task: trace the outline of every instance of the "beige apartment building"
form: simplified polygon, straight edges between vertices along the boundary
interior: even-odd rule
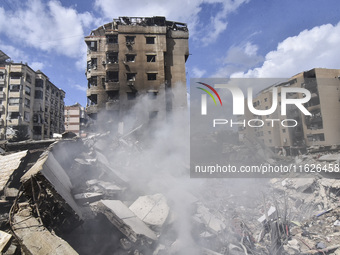
[[[268,147],[272,148],[276,152],[284,148],[287,154],[295,154],[301,149],[312,146],[340,146],[340,69],[331,69],[316,68],[300,73],[292,77],[286,82],[274,85],[259,92],[253,99],[253,106],[257,109],[262,110],[269,109],[272,105],[273,96],[271,88],[276,87],[278,91],[278,108],[274,113],[266,116],[260,116],[254,115],[247,110],[244,117],[248,120],[257,118],[262,120],[275,119],[282,121],[286,119],[293,119],[297,122],[297,127],[285,127],[276,121],[273,128],[271,121],[264,121],[264,125],[260,127],[239,127],[239,134],[241,139],[256,139],[262,142]],[[295,105],[287,105],[287,115],[282,117],[280,108],[281,102],[281,89],[284,87],[296,87],[308,89],[311,94],[311,99],[303,105],[313,116],[305,116]],[[303,97],[302,93],[288,93],[286,98],[294,98]],[[284,122],[285,125],[291,126],[294,123]]]
[[[64,102],[65,92],[54,85],[45,74],[40,71],[33,71],[27,64],[10,62],[8,56],[0,50],[0,139],[10,139],[13,135],[13,130],[18,126],[23,126],[27,128],[27,135],[32,139],[36,140],[52,138],[54,133],[60,133],[64,132]]]
[[[83,107],[78,103],[75,104],[70,106],[65,106],[64,117],[65,115],[65,131],[73,132],[74,133],[78,136],[85,136],[85,130],[84,130],[87,120],[86,115],[85,108]]]
[[[92,31],[90,35],[84,38],[88,47],[86,75],[88,80],[87,99],[88,97],[87,112],[91,118],[96,118],[99,112],[106,112],[105,120],[109,119],[120,120],[128,113],[132,115],[137,113],[131,110],[138,98],[144,98],[147,102],[142,106],[143,110],[144,119],[163,118],[175,107],[185,107],[187,103],[186,96],[186,82],[185,63],[189,55],[188,40],[188,30],[186,24],[167,20],[163,17],[151,17],[147,18],[135,17],[121,17]]]

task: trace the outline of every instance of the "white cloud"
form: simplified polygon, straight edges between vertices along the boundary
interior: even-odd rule
[[[44,63],[40,62],[32,62],[30,65],[31,68],[36,71],[38,70],[42,70],[44,67],[45,66]]]
[[[206,70],[203,70],[196,67],[193,67],[192,70],[192,75],[190,75],[194,78],[200,78],[204,76],[206,72]]]
[[[1,41],[0,42],[0,50],[1,50],[7,55],[14,61],[18,62],[21,61],[25,62],[28,60],[28,56],[21,50],[5,43]],[[0,11],[0,17],[1,15],[1,9]]]
[[[91,24],[96,23],[96,19],[89,12],[79,13],[74,9],[62,6],[59,1],[51,0],[46,3],[41,0],[32,0],[24,2],[13,11],[5,11],[0,7],[0,33],[4,33],[15,44],[32,47],[38,49],[49,52],[53,52],[75,58],[80,56],[83,52],[82,48],[87,47],[83,41],[84,35],[83,27],[89,27]]]
[[[247,42],[242,45],[230,47],[225,57],[221,61],[221,66],[212,77],[227,77],[236,72],[241,71],[247,70],[255,66],[263,61],[263,57],[258,54],[258,46],[249,42]]]
[[[78,84],[74,85],[72,87],[83,92],[86,92],[87,88]]]
[[[240,5],[249,1],[250,0],[176,0],[170,1],[166,0],[150,1],[133,0],[129,1],[113,0],[96,0],[95,5],[99,11],[103,12],[104,16],[110,19],[120,17],[118,16],[140,17],[147,16],[164,16],[169,20],[188,23],[191,37],[197,34],[197,38],[200,37],[204,45],[215,41],[218,36],[227,28],[227,15],[237,9]],[[212,5],[219,5],[220,7],[218,12],[211,19],[200,22],[200,13],[202,4]]]
[[[339,48],[340,42],[340,22],[334,26],[330,24],[315,27],[309,30],[305,30],[296,36],[286,38],[285,40],[279,43],[276,50],[270,52],[265,56],[265,60],[262,66],[257,68],[251,69],[244,73],[242,72],[234,73],[231,77],[290,77],[300,72],[319,67],[324,68],[340,68],[340,52]]]

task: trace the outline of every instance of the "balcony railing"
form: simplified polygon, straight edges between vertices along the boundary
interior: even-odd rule
[[[119,82],[107,81],[109,82],[105,82],[105,89],[108,90],[118,90],[120,89],[120,85]]]

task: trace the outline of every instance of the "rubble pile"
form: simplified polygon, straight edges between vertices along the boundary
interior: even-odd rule
[[[172,160],[163,162],[149,151],[149,145],[137,139],[139,127],[123,136],[114,136],[109,133],[94,135],[84,139],[75,138],[59,140],[47,147],[26,148],[19,152],[7,152],[0,157],[0,251],[4,254],[130,254],[138,255],[203,254],[259,254],[340,254],[340,209],[339,204],[340,180],[324,177],[320,175],[310,175],[306,178],[244,179],[213,179],[195,180],[187,178],[188,171],[185,160]],[[238,152],[238,157],[242,158],[243,147],[236,147],[232,149]],[[306,160],[312,160],[310,155],[299,158],[301,165]],[[167,158],[171,158],[173,152],[168,150]],[[276,159],[271,153],[271,161]],[[276,160],[284,160],[280,156]],[[257,158],[262,153],[260,149]]]

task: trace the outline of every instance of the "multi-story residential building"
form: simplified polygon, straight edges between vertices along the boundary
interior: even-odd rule
[[[0,110],[1,114],[0,122],[1,126],[0,131],[0,139],[7,139],[13,136],[13,128],[17,126],[22,126],[27,127],[27,134],[29,138],[37,140],[51,138],[54,133],[62,133],[64,130],[64,102],[65,92],[50,82],[48,77],[40,71],[33,71],[27,64],[19,63],[14,63],[7,60],[10,58],[0,51],[3,60],[0,64]]]
[[[273,127],[272,122],[266,121],[262,127],[239,127],[239,133],[241,138],[247,137],[251,139],[255,138],[263,142],[266,146],[271,148],[276,151],[284,148],[287,153],[293,153],[302,147],[317,146],[330,146],[335,145],[340,146],[340,69],[330,69],[316,68],[298,74],[292,77],[286,82],[274,85],[259,92],[253,99],[253,104],[256,109],[263,110],[271,108],[273,101],[272,88],[276,86],[278,94],[278,102],[279,106],[275,112],[266,116],[260,116],[254,115],[248,110],[245,115],[246,120],[257,118],[260,119],[278,119],[281,121],[285,119],[294,119],[297,123],[296,127],[284,127],[277,122]],[[281,115],[280,107],[281,103],[281,89],[284,87],[296,87],[308,89],[311,94],[311,99],[303,105],[313,116],[305,116],[295,105],[287,105],[287,116]],[[298,93],[288,93],[286,98],[302,98],[304,94]]]
[[[84,128],[87,122],[85,108],[83,107],[78,103],[77,103],[71,106],[65,106],[64,117],[65,115],[65,131],[68,131],[73,132],[78,136],[86,136]]]
[[[186,92],[186,82],[185,63],[189,55],[188,42],[188,30],[186,24],[177,22],[168,21],[163,17],[137,18],[121,17],[92,31],[90,36],[85,37],[85,41],[88,47],[86,76],[88,80],[87,98],[88,98],[87,112],[91,118],[95,118],[99,112],[105,109],[108,116],[116,120],[122,118],[135,104],[137,98],[145,96],[152,102],[144,109],[149,118],[162,118],[175,107],[183,107],[187,105]]]

